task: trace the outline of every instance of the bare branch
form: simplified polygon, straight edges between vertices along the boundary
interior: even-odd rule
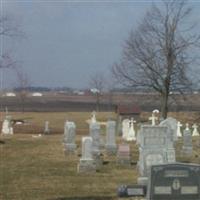
[[[159,7],[155,4],[153,4],[150,10],[146,14],[143,20],[136,31],[131,31],[129,38],[125,42],[123,56],[119,64],[115,64],[112,69],[112,71],[116,78],[118,80],[123,84],[134,87],[147,88],[152,88],[161,94],[162,100],[161,99],[163,117],[166,118],[168,108],[167,104],[170,91],[176,90],[181,92],[192,85],[192,81],[190,79],[188,72],[195,60],[199,59],[196,55],[191,54],[191,51],[200,47],[200,35],[195,34],[194,29],[187,29],[185,23],[193,10],[187,6],[186,1],[181,1],[171,0],[169,1],[163,1],[164,7]],[[189,28],[195,28],[195,26],[189,24]]]

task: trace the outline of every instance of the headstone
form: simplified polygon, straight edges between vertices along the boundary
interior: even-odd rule
[[[151,171],[147,189],[147,195],[146,199],[149,200],[199,200],[200,198],[200,165],[192,164],[186,164],[174,163],[176,164],[156,165],[151,167]]]
[[[149,125],[144,125],[146,126],[141,126],[141,128],[139,132],[137,140],[139,147],[139,155],[138,168],[140,173],[140,177],[138,179],[138,184],[145,184],[146,186],[148,178],[150,171],[150,169],[152,165],[159,164],[172,163],[176,161],[175,150],[173,146],[173,141],[171,140],[170,133],[168,130],[168,127],[164,126],[157,125],[153,126]]]
[[[100,125],[96,122],[92,123],[91,122],[89,126],[90,130],[90,136],[92,137],[93,143],[92,147],[93,153],[94,154],[98,155],[99,153],[100,155]]]
[[[156,124],[156,120],[158,120],[158,117],[154,116],[156,115],[154,114],[158,112],[153,111],[152,114],[151,118],[150,116],[149,119],[151,122],[152,126],[155,126]]]
[[[195,124],[192,126],[193,130],[192,136],[199,136],[200,135],[198,131],[198,127],[197,124]]]
[[[6,117],[3,122],[2,127],[2,132],[1,130],[2,134],[9,135],[13,135],[13,129],[11,121],[11,116],[6,116]]]
[[[101,145],[100,128],[100,124],[96,122],[97,123],[90,123],[90,135],[92,138],[93,143],[92,144],[92,149],[93,157],[95,161],[96,167],[96,169],[100,169],[102,165],[103,161],[101,155]]]
[[[187,126],[183,133],[183,143],[182,150],[182,154],[186,156],[191,156],[193,152],[192,137],[192,136],[191,132],[188,128]]]
[[[122,122],[122,137],[125,141],[127,139],[130,127],[130,120],[128,119],[124,119]]]
[[[170,132],[171,138],[173,142],[174,142],[178,140],[177,135],[177,120],[174,118],[170,117],[166,119],[159,124],[162,126],[167,126],[168,128],[168,132]]]
[[[147,190],[146,186],[140,185],[120,185],[122,186],[118,187],[118,196],[121,197],[145,197],[146,195],[146,188]]]
[[[78,165],[78,172],[83,172],[88,173],[97,171],[96,170],[96,166],[95,162],[93,158],[92,148],[93,144],[92,137],[83,137],[82,140],[82,157],[81,155],[80,161]]]
[[[92,112],[91,123],[96,123],[97,122],[96,117],[96,112],[94,111]]]
[[[63,141],[64,145],[65,153],[70,153],[75,151],[76,149],[75,139],[76,135],[76,127],[75,123],[70,121],[66,121],[64,129],[64,137]]]
[[[50,134],[49,121],[45,121],[45,123],[44,134]]]
[[[117,159],[117,163],[123,165],[130,165],[130,148],[129,144],[121,144],[118,146]]]
[[[189,123],[186,123],[186,127],[185,130],[189,131],[190,130]]]
[[[114,121],[109,121],[107,122],[106,131],[106,149],[109,155],[110,154],[115,154],[117,149],[116,140],[115,129],[116,131],[116,122]]]
[[[134,123],[135,123],[137,122],[133,120],[133,117],[130,121],[130,126],[126,140],[129,141],[135,141],[136,139],[136,135],[134,127]]]
[[[177,137],[182,137],[182,134],[181,129],[182,125],[181,122],[178,121],[177,124],[177,134],[176,132]]]

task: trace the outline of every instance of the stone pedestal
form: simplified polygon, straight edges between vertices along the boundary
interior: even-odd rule
[[[64,150],[65,154],[72,153],[74,153],[76,149],[77,145],[75,144],[70,144],[72,143],[68,144],[64,144]]]
[[[137,181],[138,185],[148,186],[146,185],[148,185],[148,178],[146,177],[138,177]]]
[[[78,164],[78,169],[77,169],[79,173],[89,173],[96,172],[96,165],[94,159],[86,159],[88,160],[84,159],[80,159],[79,166]]]

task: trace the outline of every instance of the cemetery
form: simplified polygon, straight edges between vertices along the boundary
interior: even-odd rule
[[[117,132],[117,117],[116,113],[97,112],[87,113],[23,113],[28,116],[25,124],[13,125],[11,120],[19,117],[20,113],[2,113],[5,119],[2,124],[2,132],[0,138],[1,157],[0,184],[1,191],[0,195],[1,199],[50,199],[54,200],[83,199],[124,199],[124,198],[153,200],[174,198],[178,200],[198,200],[200,197],[200,137],[197,123],[186,123],[187,119],[179,118],[177,120],[172,116],[160,122],[159,119],[159,113],[154,112],[143,113],[139,116],[147,119],[147,123],[140,123],[139,119],[127,118],[122,121],[122,127],[121,132]]]
[[[158,0],[144,1],[128,0],[1,0],[0,13],[0,150],[0,200],[141,200],[200,200],[200,61],[199,53],[200,47],[200,11],[200,0]]]

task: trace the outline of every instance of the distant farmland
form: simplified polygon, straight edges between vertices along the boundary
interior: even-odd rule
[[[13,111],[18,112],[22,111],[23,106],[25,112],[74,112],[79,111],[84,112],[88,112],[96,110],[96,100],[95,96],[89,95],[70,95],[60,94],[54,95],[56,94],[47,93],[40,97],[29,97],[31,96],[25,98],[23,103],[19,96],[13,97],[1,97],[0,102],[1,110],[6,108],[7,106],[9,111]],[[122,104],[134,104],[140,106],[142,111],[152,111],[152,109],[158,108],[159,110],[160,105],[159,96],[154,94],[120,94],[108,95],[105,94],[101,96],[100,103],[100,111],[115,111],[117,105]],[[200,94],[195,94],[191,95],[186,95],[183,99],[180,95],[176,95],[175,98],[170,98],[169,103],[170,107],[170,111],[200,111]]]

